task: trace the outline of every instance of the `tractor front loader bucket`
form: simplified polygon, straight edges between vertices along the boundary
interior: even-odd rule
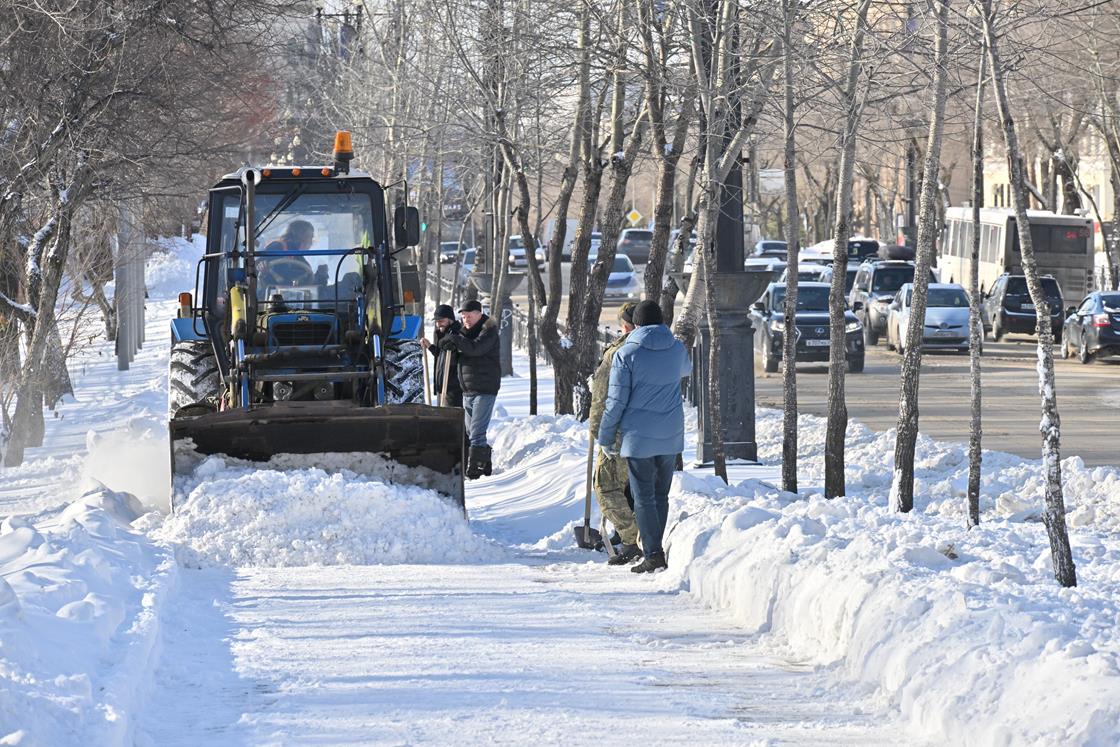
[[[464,423],[461,409],[433,407],[421,404],[406,404],[375,407],[358,407],[343,401],[309,402],[298,401],[261,406],[248,410],[233,410],[171,419],[172,475],[178,460],[185,465],[185,460],[175,452],[190,448],[197,454],[219,454],[250,461],[267,461],[281,454],[373,453],[381,455],[403,466],[426,468],[439,476],[437,489],[449,495],[464,510]]]

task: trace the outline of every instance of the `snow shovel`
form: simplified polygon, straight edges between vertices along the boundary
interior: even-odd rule
[[[575,541],[579,548],[589,550],[597,550],[604,546],[601,533],[590,526],[591,514],[592,482],[595,443],[595,439],[589,436],[589,446],[587,460],[585,490],[585,508],[583,525],[575,524],[572,528]]]

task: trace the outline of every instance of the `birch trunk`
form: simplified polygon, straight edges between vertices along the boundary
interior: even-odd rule
[[[1076,573],[1066,526],[1060,457],[1060,418],[1057,405],[1053,355],[1053,332],[1051,328],[1049,307],[1039,276],[1027,214],[1027,193],[1023,171],[1023,156],[1004,80],[1005,72],[999,50],[999,40],[992,0],[981,0],[992,86],[1008,156],[1012,204],[1016,217],[1024,272],[1031,297],[1036,309],[1038,344],[1037,367],[1041,405],[1042,458],[1046,476],[1045,506],[1043,517],[1049,539],[1054,574],[1061,587],[1076,587]]]
[[[849,64],[843,100],[846,108],[843,125],[839,170],[836,180],[833,275],[829,294],[830,334],[829,376],[825,452],[825,498],[845,495],[845,439],[848,417],[845,398],[846,348],[846,331],[844,290],[847,264],[847,246],[850,235],[850,217],[852,206],[852,186],[856,148],[856,135],[864,105],[859,92],[863,51],[870,0],[860,0],[855,19],[856,27],[850,49]]]
[[[793,38],[798,6],[796,0],[786,0],[783,14],[784,162],[787,259],[787,267],[796,268],[799,256],[799,233],[796,179],[796,136],[793,57]],[[798,287],[798,275],[796,271],[788,273],[784,308],[783,361],[783,411],[782,490],[797,493],[798,439],[798,411],[796,369],[796,336],[788,333],[796,328],[795,321]]]
[[[934,96],[925,151],[920,196],[912,300],[901,369],[900,396],[890,503],[896,511],[909,512],[914,506],[914,464],[919,421],[919,388],[929,280],[937,229],[938,191],[942,139],[946,102],[949,9],[951,0],[937,0],[937,37],[934,56]]]
[[[984,200],[983,165],[983,134],[982,130],[983,98],[983,86],[986,64],[986,50],[982,50],[977,84],[972,147],[972,233],[968,288],[970,305],[969,320],[970,398],[969,467],[967,489],[967,527],[979,526],[980,520],[979,501],[982,460],[982,400],[981,351],[983,336],[983,327],[978,269],[980,249],[980,211]]]

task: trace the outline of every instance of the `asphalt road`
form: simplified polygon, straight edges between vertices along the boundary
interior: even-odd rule
[[[984,448],[1008,452],[1032,459],[1040,456],[1041,438],[1038,429],[1040,405],[1035,368],[1036,348],[1033,338],[1011,335],[999,343],[987,339],[982,360]],[[1059,408],[1062,418],[1062,455],[1078,455],[1089,465],[1116,465],[1120,459],[1116,433],[1120,422],[1120,363],[1095,361],[1089,365],[1056,357]],[[942,440],[967,441],[969,425],[969,368],[967,355],[926,352],[920,384],[920,428],[923,433]],[[881,344],[868,351],[864,373],[846,375],[848,415],[879,431],[897,425],[899,378],[899,356]],[[825,416],[827,395],[827,366],[816,364],[798,365],[799,406],[802,412]],[[781,373],[767,374],[755,366],[757,402],[761,406],[781,408]],[[600,324],[615,328],[619,301],[605,302]],[[512,295],[515,304],[527,306],[524,283]],[[567,292],[569,266],[565,263],[563,288]],[[561,320],[566,312],[566,296],[561,308]]]
[[[1040,400],[1035,369],[1036,347],[1033,338],[1011,335],[999,343],[985,341],[982,363],[983,399],[983,447],[1035,459],[1040,458]],[[1078,455],[1089,465],[1116,465],[1120,459],[1116,433],[1120,415],[1120,364],[1096,361],[1088,365],[1059,358],[1055,360],[1058,402],[1062,423],[1062,456]],[[936,439],[967,442],[969,426],[969,364],[967,355],[927,352],[923,357],[919,402],[921,431]],[[897,426],[899,383],[899,356],[881,344],[868,351],[864,373],[846,376],[848,415],[879,431]],[[825,416],[827,395],[827,366],[814,364],[798,365],[798,402],[800,411]],[[759,406],[782,407],[781,373],[765,374],[756,366],[756,395]]]

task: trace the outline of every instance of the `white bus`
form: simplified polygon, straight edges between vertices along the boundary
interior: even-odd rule
[[[1040,275],[1050,275],[1057,279],[1065,297],[1069,299],[1079,299],[1093,288],[1093,220],[1075,215],[1061,215],[1046,211],[1029,210],[1027,214],[1031,227],[1032,242]],[[1023,270],[1015,214],[1010,208],[981,208],[980,213],[979,285],[982,292],[990,290],[995,280],[1003,273],[1021,274]],[[940,241],[939,267],[942,282],[959,283],[967,287],[973,238],[972,207],[951,207],[946,212],[946,225]]]

